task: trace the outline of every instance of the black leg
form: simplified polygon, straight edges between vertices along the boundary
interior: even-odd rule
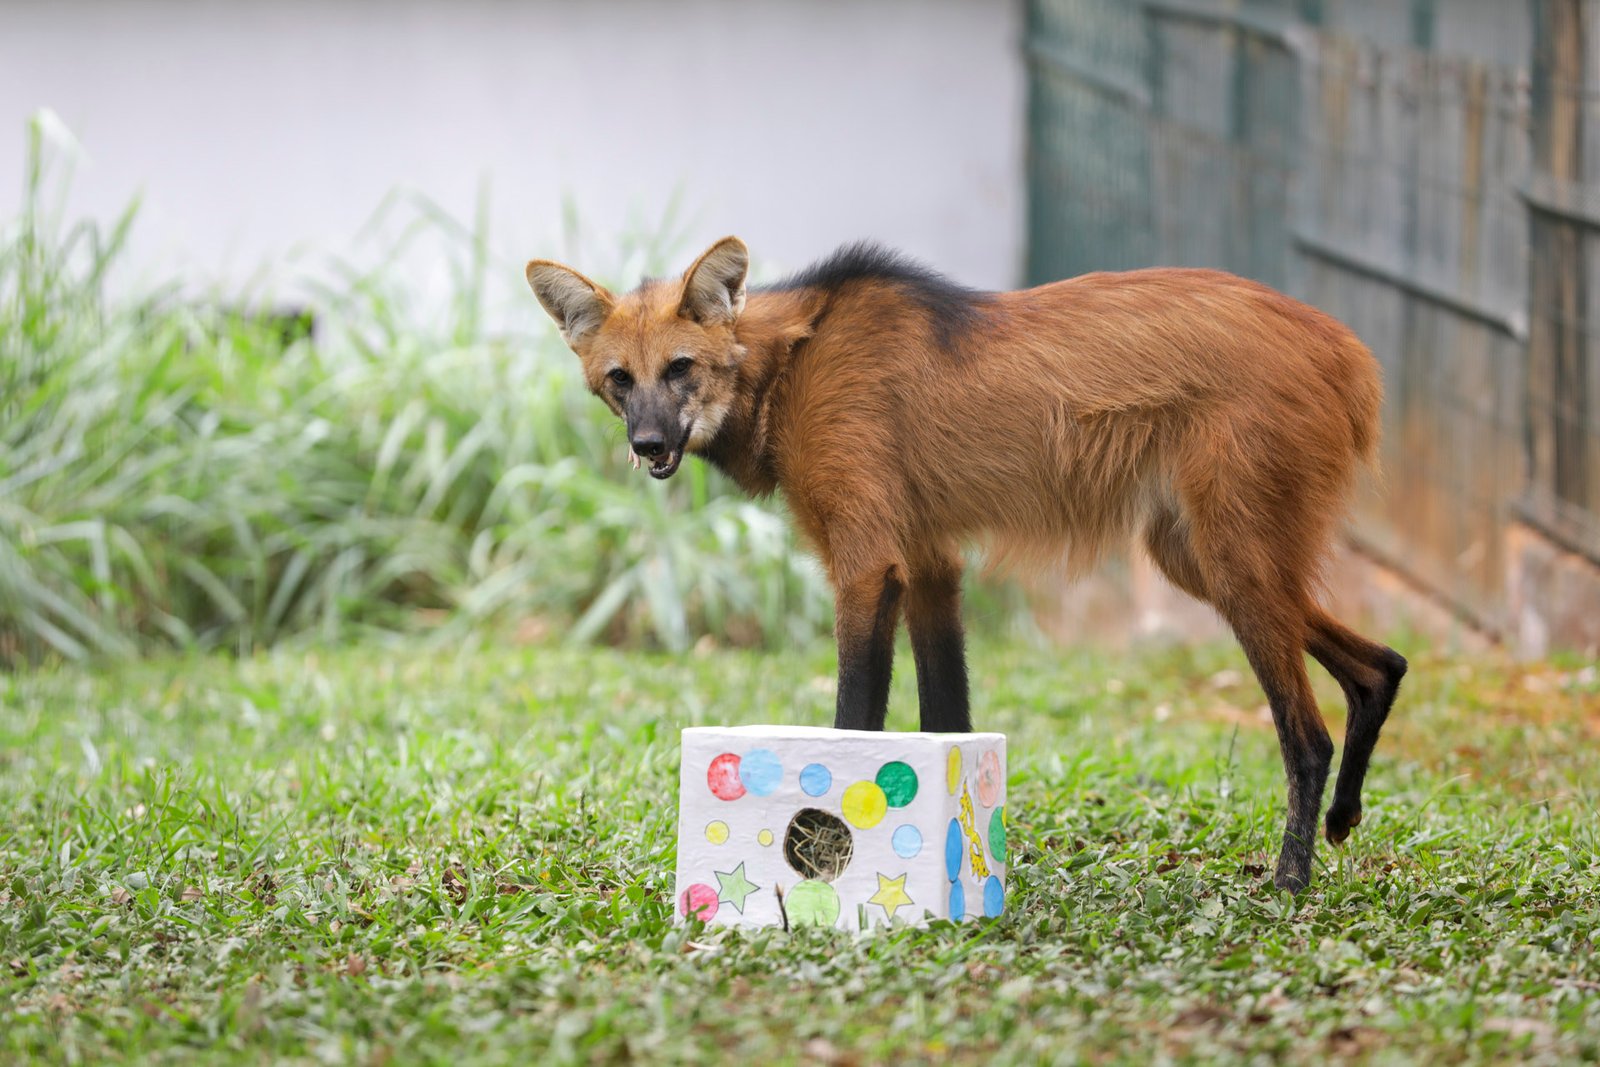
[[[946,563],[914,576],[908,587],[907,618],[917,675],[921,730],[929,732],[967,732],[971,730],[969,687],[965,659],[960,603],[960,566]]]
[[[1370,760],[1381,729],[1388,716],[1407,668],[1407,661],[1398,653],[1385,647],[1383,662],[1384,682],[1359,708],[1352,706],[1332,804],[1327,815],[1326,832],[1331,842],[1340,843],[1347,837],[1351,828],[1360,823],[1362,812],[1361,793]]]
[[[839,588],[836,598],[836,633],[839,669],[835,727],[841,729],[882,730],[885,724],[892,672],[895,634],[899,618],[902,587],[892,570]]]
[[[1273,687],[1266,687],[1288,779],[1288,818],[1273,881],[1278,888],[1298,892],[1309,886],[1317,831],[1318,816],[1332,758],[1333,744],[1325,728],[1316,733],[1303,709],[1308,708],[1315,715],[1315,706],[1298,699],[1287,699],[1282,692],[1274,693]]]
[[[1274,877],[1275,886],[1297,893],[1309,885],[1322,798],[1331,765],[1333,744],[1316,704],[1303,659],[1301,638],[1291,617],[1252,619],[1236,612],[1229,620],[1267,697],[1278,737],[1288,785],[1288,820]]]
[[[1338,845],[1362,819],[1361,792],[1371,756],[1407,668],[1406,659],[1392,649],[1366,640],[1325,614],[1313,618],[1308,650],[1338,681],[1346,697],[1348,713],[1344,748],[1332,801],[1324,821],[1327,840]]]

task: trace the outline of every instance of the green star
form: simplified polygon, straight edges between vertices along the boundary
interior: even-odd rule
[[[719,900],[730,904],[742,915],[746,899],[752,893],[757,891],[760,887],[749,881],[745,874],[745,863],[741,864],[731,872],[715,872],[719,885]]]

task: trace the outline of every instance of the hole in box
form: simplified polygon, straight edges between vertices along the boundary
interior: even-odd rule
[[[790,866],[805,879],[831,882],[845,870],[853,856],[853,836],[845,822],[837,816],[817,808],[806,808],[799,811],[790,822],[784,838],[783,853]]]

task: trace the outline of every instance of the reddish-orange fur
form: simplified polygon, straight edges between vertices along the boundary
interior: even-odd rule
[[[780,330],[798,319],[792,301],[751,298],[740,335],[748,341],[747,381],[777,372],[766,415],[774,480],[839,580],[890,566],[911,576],[965,539],[988,539],[1005,555],[1054,558],[1064,547],[1073,566],[1087,566],[1150,517],[1170,511],[1237,536],[1265,527],[1273,533],[1252,570],[1277,570],[1287,579],[1308,580],[1340,514],[1357,465],[1372,454],[1380,393],[1374,360],[1356,338],[1332,319],[1255,283],[1211,271],[1152,270],[1119,275],[1094,275],[997,297],[978,330],[938,351],[916,309],[890,287],[864,285],[838,302],[798,359],[777,370],[781,354],[766,346],[763,330]]]
[[[754,494],[780,490],[835,585],[841,664],[840,724],[881,726],[888,681],[883,659],[902,609],[911,628],[926,728],[963,726],[967,712],[959,623],[960,546],[980,541],[1000,560],[1087,566],[1135,534],[1174,584],[1216,607],[1237,633],[1272,704],[1290,776],[1291,819],[1277,881],[1298,888],[1309,878],[1310,846],[1332,744],[1311,694],[1302,654],[1308,649],[1340,680],[1352,705],[1351,731],[1327,835],[1339,841],[1359,819],[1360,779],[1405,661],[1343,628],[1316,605],[1317,576],[1359,468],[1375,456],[1381,395],[1378,366],[1364,345],[1337,320],[1260,284],[1215,271],[1167,269],[1089,275],[1020,292],[975,295],[958,330],[943,326],[916,289],[891,278],[862,278],[833,288],[744,293],[742,245],[724,241],[676,283],[653,283],[619,299],[596,288],[591,309],[553,264],[530,264],[530,280],[559,322],[570,308],[591,312],[596,324],[572,340],[594,386],[620,414],[633,398],[614,395],[604,375],[620,366],[645,388],[674,356],[694,359],[692,391],[674,411],[701,439],[689,441]],[[697,308],[708,271],[726,283],[738,306]]]

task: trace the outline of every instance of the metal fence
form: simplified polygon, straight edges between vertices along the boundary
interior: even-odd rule
[[[1589,567],[1600,563],[1600,371],[1591,355],[1592,315],[1600,311],[1600,0],[1028,0],[1030,277],[1037,282],[1093,270],[1168,264],[1215,266],[1255,277],[1330,311],[1354,328],[1384,364],[1386,492],[1367,496],[1355,533],[1361,544],[1491,632],[1516,630],[1520,529]]]

